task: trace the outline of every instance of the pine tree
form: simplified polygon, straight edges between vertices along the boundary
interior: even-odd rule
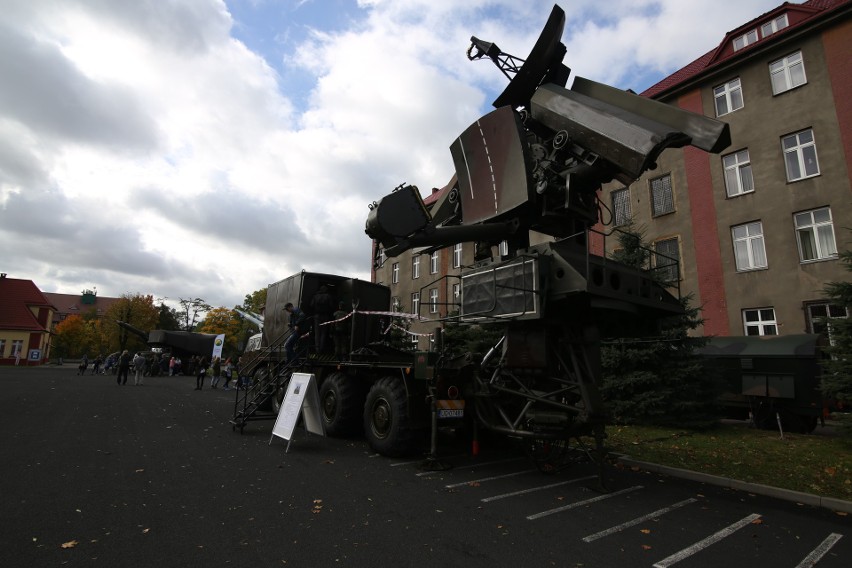
[[[834,399],[846,405],[852,405],[852,320],[848,317],[844,319],[832,319],[830,323],[830,333],[831,345],[824,349],[830,357],[823,363],[824,371],[822,377],[822,392],[827,398]],[[826,296],[835,303],[846,307],[848,314],[852,308],[852,281],[829,282],[824,289]],[[845,251],[840,254],[840,260],[844,263],[847,270],[852,272],[852,251]]]
[[[705,429],[716,425],[720,414],[718,403],[721,387],[719,381],[707,371],[695,350],[706,344],[706,338],[688,335],[703,323],[699,308],[691,306],[692,296],[681,298],[684,314],[667,318],[660,322],[660,336],[652,338],[613,339],[604,341],[601,354],[603,375],[601,394],[607,402],[610,416],[616,423],[671,426],[695,429]],[[642,231],[630,225],[618,235],[619,249],[612,256],[613,260],[641,269],[649,268],[652,251],[643,241]]]

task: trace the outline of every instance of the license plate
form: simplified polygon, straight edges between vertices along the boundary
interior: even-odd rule
[[[438,409],[438,418],[462,418],[464,415],[464,409]]]

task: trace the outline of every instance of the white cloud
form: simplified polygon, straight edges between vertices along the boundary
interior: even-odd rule
[[[489,62],[469,62],[465,55],[471,34],[497,43],[505,50],[525,58],[553,5],[547,1],[361,0],[362,16],[335,34],[317,28],[282,64],[315,78],[307,97],[275,70],[283,62],[266,60],[232,37],[233,21],[223,0],[33,2],[12,0],[0,14],[0,191],[0,238],[5,242],[3,270],[14,277],[31,278],[45,291],[74,293],[94,285],[107,297],[138,291],[171,298],[200,296],[215,305],[234,306],[248,293],[303,269],[368,277],[370,244],[363,231],[368,204],[402,182],[418,184],[423,192],[446,183],[453,172],[448,146],[458,134],[488,108],[507,81]],[[639,90],[649,86],[648,72],[667,73],[714,47],[726,31],[776,5],[762,0],[744,1],[722,9],[707,0],[619,1],[602,3],[588,0],[567,3],[566,62],[577,74]]]

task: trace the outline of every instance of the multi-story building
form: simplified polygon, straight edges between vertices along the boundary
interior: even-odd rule
[[[79,295],[44,292],[45,297],[56,307],[53,317],[51,329],[55,329],[56,325],[71,315],[86,316],[101,318],[105,316],[110,306],[121,298],[98,296],[96,290],[85,289]]]
[[[680,291],[693,294],[693,305],[703,307],[704,335],[783,335],[821,331],[830,317],[847,317],[846,308],[828,303],[822,290],[827,282],[848,280],[849,274],[838,259],[838,251],[852,249],[852,6],[852,0],[810,0],[801,4],[785,3],[728,33],[717,47],[645,91],[642,95],[728,122],[733,144],[720,155],[706,154],[693,148],[665,150],[656,168],[628,186],[609,184],[601,193],[601,201],[612,210],[613,225],[637,228],[657,251],[680,259]]]

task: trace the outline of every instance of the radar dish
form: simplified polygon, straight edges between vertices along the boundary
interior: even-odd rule
[[[512,79],[509,84],[493,103],[495,108],[508,105],[514,108],[527,105],[537,87],[545,81],[556,83],[564,87],[567,81],[570,70],[561,63],[567,50],[561,42],[565,21],[564,11],[555,4],[551,13],[539,37],[529,55],[518,72]]]

